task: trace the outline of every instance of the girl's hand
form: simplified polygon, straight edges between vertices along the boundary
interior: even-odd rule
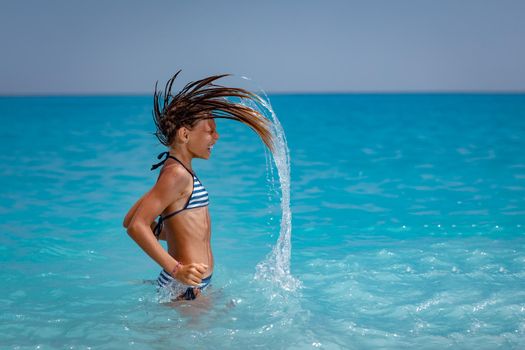
[[[204,274],[208,270],[208,265],[201,263],[189,263],[191,264],[183,265],[181,264],[174,274],[172,272],[172,277],[187,285],[194,286],[198,286],[202,281]]]

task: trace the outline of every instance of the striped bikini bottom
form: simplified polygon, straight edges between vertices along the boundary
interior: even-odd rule
[[[157,282],[159,287],[159,291],[163,291],[164,294],[169,294],[171,301],[182,300],[193,300],[205,290],[210,284],[212,275],[209,276],[203,279],[200,284],[196,286],[192,286],[186,285],[175,279],[166,271],[163,269],[160,273]]]

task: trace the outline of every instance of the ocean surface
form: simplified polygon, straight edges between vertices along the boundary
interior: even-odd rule
[[[291,161],[291,273],[302,286],[289,292],[270,279],[255,279],[256,267],[276,245],[281,217],[279,184],[272,181],[263,144],[252,130],[233,121],[217,120],[220,138],[209,161],[195,160],[193,166],[209,193],[215,268],[212,285],[204,299],[180,305],[160,302],[154,282],[160,270],[126,233],[121,223],[129,207],[154,184],[158,172],[148,170],[163,149],[154,136],[150,96],[0,97],[0,349],[11,349],[433,349],[524,349],[525,341],[525,95],[457,94],[327,94],[323,95],[269,95],[273,107],[286,133]]]

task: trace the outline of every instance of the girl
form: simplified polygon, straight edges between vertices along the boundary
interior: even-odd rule
[[[261,138],[269,149],[273,151],[274,141],[271,131],[271,122],[256,110],[239,103],[232,102],[230,98],[250,99],[255,102],[260,101],[258,96],[243,89],[226,87],[214,84],[216,80],[229,75],[212,76],[188,84],[176,95],[172,95],[172,86],[180,70],[167,83],[162,94],[155,85],[153,112],[157,139],[169,149],[159,155],[160,162],[152,166],[152,170],[162,166],[161,170],[155,185],[134,204],[125,217],[123,224],[131,238],[155,261],[163,268],[157,280],[159,286],[169,288],[175,300],[191,300],[196,298],[210,283],[214,265],[210,242],[211,234],[211,224],[208,207],[209,202],[208,193],[192,168],[192,160],[196,158],[209,159],[214,145],[219,138],[214,119],[219,118],[237,120],[251,127]],[[167,253],[158,240],[166,240],[168,249]],[[154,220],[158,216],[158,223]]]

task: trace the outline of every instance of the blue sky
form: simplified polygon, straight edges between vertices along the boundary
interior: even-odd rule
[[[182,81],[194,80],[210,74],[229,73],[248,76],[269,92],[487,91],[525,91],[525,0],[461,0],[271,1],[142,1],[124,0],[114,1],[84,0],[12,1],[0,0],[0,40],[2,49],[0,71],[0,94],[61,94],[150,93],[156,80],[163,82],[179,69],[183,69]]]

